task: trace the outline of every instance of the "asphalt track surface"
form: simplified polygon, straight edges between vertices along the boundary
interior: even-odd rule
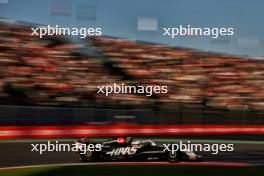
[[[77,153],[73,152],[46,152],[41,155],[37,152],[31,152],[32,147],[31,144],[44,143],[48,143],[42,141],[40,142],[0,142],[0,168],[9,167],[28,166],[35,165],[58,164],[67,164],[76,163],[76,164],[80,163],[79,158]],[[235,151],[229,152],[219,152],[216,156],[208,152],[197,152],[204,157],[204,162],[209,163],[216,163],[214,162],[223,163],[244,163],[258,165],[264,165],[264,143],[234,143],[234,147]],[[68,141],[59,141],[59,143],[67,144],[71,144],[74,142]],[[156,142],[159,143],[173,143],[173,141],[167,141],[165,142]]]

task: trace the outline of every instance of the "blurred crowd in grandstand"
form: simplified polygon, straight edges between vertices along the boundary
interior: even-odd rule
[[[82,53],[80,45],[72,43],[63,37],[51,36],[41,39],[31,35],[30,27],[13,24],[0,23],[0,104],[30,105],[67,106],[107,106],[111,107],[134,106],[175,106],[187,104],[197,107],[202,107],[233,110],[264,110],[264,60],[234,57],[182,48],[176,48],[160,45],[107,37],[100,37],[88,38],[85,42],[100,54],[97,57]],[[168,85],[168,93],[147,97],[143,95],[127,94],[115,94],[107,97],[103,94],[97,94],[97,86],[116,82],[125,83],[129,85]]]

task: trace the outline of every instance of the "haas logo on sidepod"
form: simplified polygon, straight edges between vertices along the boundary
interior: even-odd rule
[[[133,147],[119,147],[121,148],[116,148],[111,151],[110,151],[105,154],[108,154],[112,156],[125,155],[131,155],[136,153],[137,152],[137,148]]]

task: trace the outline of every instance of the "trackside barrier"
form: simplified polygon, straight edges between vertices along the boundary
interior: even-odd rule
[[[100,126],[0,126],[0,139],[10,139],[33,138],[57,138],[80,137],[99,137],[122,136],[136,136],[138,135],[143,136],[152,135],[150,136],[165,135],[181,135],[204,134],[264,134],[264,125],[107,125]]]
[[[124,123],[129,124],[152,125],[192,125],[190,124],[217,125],[264,125],[264,111],[259,112],[247,111],[232,111],[212,109],[198,107],[196,108],[192,106],[188,107],[176,106],[165,107],[158,109],[145,108],[143,107],[139,109],[120,109],[94,108],[82,107],[84,108],[76,107],[56,107],[34,106],[15,106],[7,105],[9,106],[0,105],[0,126],[59,126],[78,125],[108,124]],[[124,117],[134,117],[132,118],[116,118],[121,116]]]

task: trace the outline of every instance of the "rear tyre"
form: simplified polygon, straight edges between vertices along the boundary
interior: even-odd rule
[[[88,162],[95,161],[95,153],[92,151],[87,150],[85,153],[86,154],[80,154],[80,160],[84,162]]]
[[[180,156],[179,152],[173,152],[171,151],[168,153],[168,157],[167,158],[169,162],[179,162],[180,160]]]

